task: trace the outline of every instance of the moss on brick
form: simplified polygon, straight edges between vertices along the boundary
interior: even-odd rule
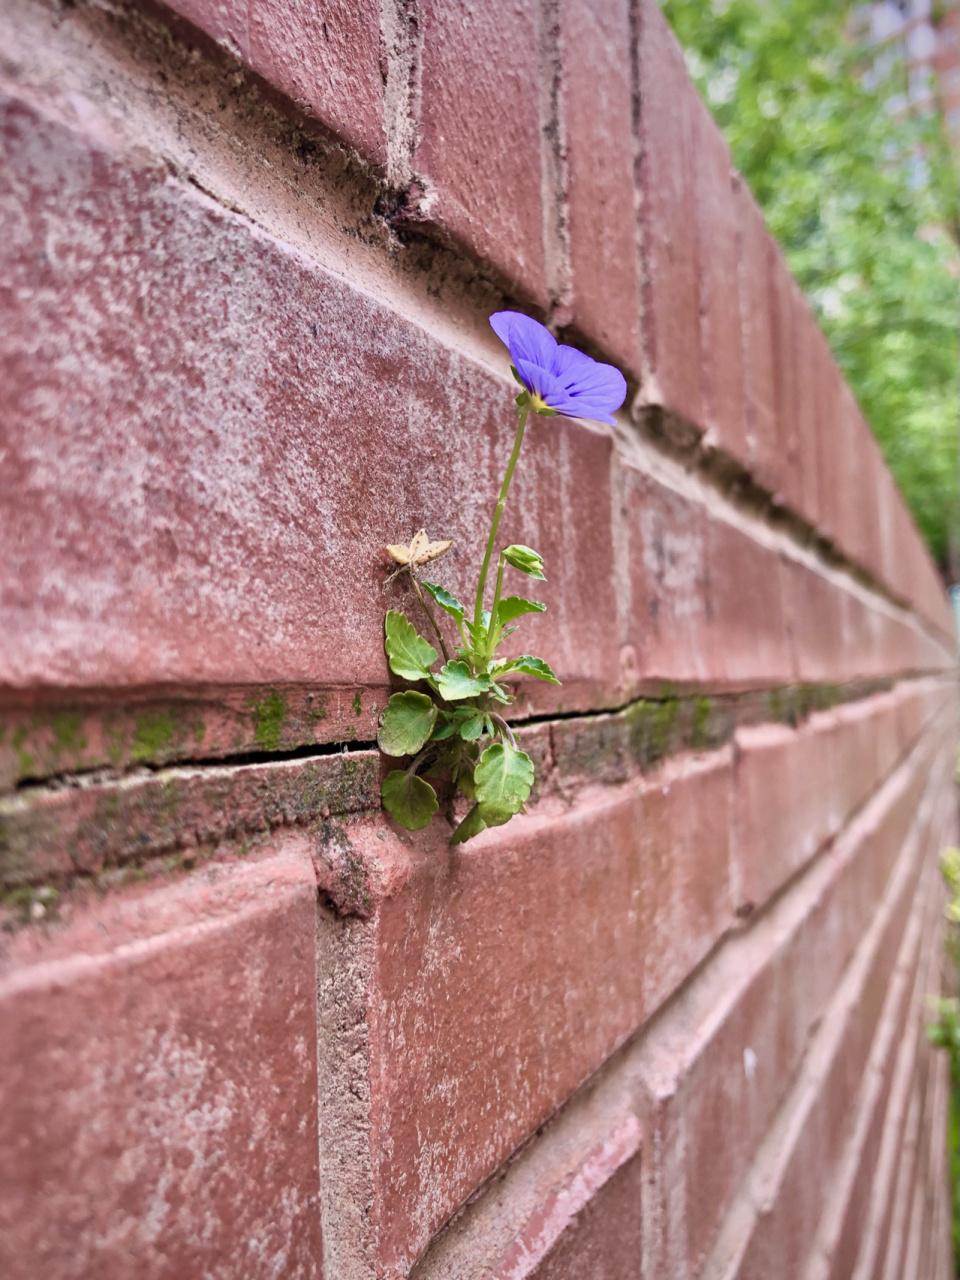
[[[277,751],[280,747],[283,724],[286,716],[286,698],[279,692],[274,690],[261,699],[251,701],[250,705],[254,720],[254,735],[257,745],[268,751]]]
[[[130,759],[135,762],[150,761],[164,758],[174,745],[177,734],[177,724],[173,714],[168,708],[146,711],[138,716],[135,721],[133,741],[130,750]]]

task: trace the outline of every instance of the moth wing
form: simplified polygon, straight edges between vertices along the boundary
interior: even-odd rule
[[[453,544],[452,540],[430,543],[418,556],[419,563],[426,563],[438,558],[446,552]]]
[[[423,551],[427,548],[429,541],[425,529],[422,529],[416,533],[411,541],[409,548],[409,560],[412,565],[421,559]]]

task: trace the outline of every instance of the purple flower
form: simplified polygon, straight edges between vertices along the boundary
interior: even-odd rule
[[[626,382],[621,372],[612,366],[598,362],[572,347],[558,343],[543,325],[522,313],[504,310],[490,316],[491,326],[510,351],[518,378],[528,394],[530,408],[537,413],[556,413],[575,418],[586,418],[615,425],[611,414],[623,404],[627,390]]]

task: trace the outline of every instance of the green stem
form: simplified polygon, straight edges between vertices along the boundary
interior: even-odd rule
[[[491,612],[491,619],[488,629],[485,651],[486,660],[488,664],[496,650],[500,629],[497,622],[497,614],[501,596],[505,562],[502,552],[499,560],[494,599]]]
[[[420,603],[427,615],[432,625],[437,637],[445,662],[449,662],[449,655],[445,645],[443,637],[436,619],[433,614],[422,592],[418,581],[412,568],[409,574]]]
[[[519,422],[514,444],[498,500],[481,568],[475,603],[474,625],[478,634],[482,623],[483,598],[488,571],[500,520],[515,467],[519,456],[528,412],[528,407],[519,410]]]

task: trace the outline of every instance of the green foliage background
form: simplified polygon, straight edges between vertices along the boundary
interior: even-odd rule
[[[958,182],[956,161],[937,118],[895,117],[885,105],[905,85],[902,65],[877,82],[874,60],[850,35],[850,10],[837,0],[662,0],[664,11],[686,51],[689,69],[731,146],[735,164],[744,175],[820,321],[935,557],[952,581],[957,578],[960,339],[958,272]]]

